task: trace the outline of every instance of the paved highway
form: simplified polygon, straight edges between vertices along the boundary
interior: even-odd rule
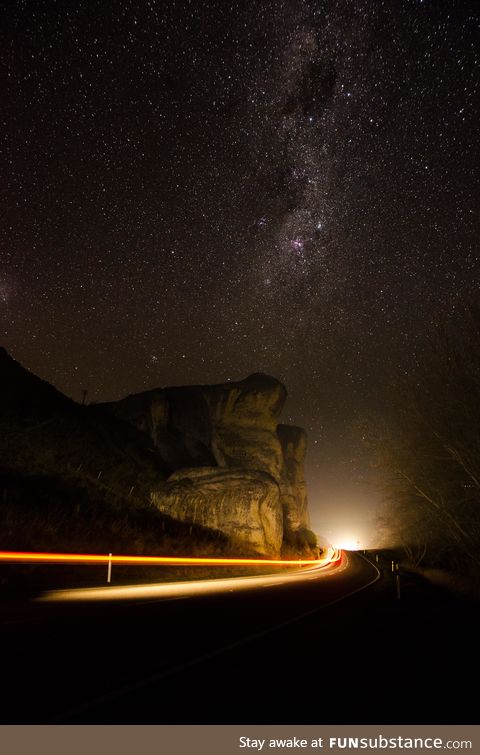
[[[95,591],[96,599],[77,593],[49,594],[46,600],[33,604],[23,616],[11,617],[0,625],[2,681],[9,694],[4,699],[1,723],[132,723],[221,722],[252,720],[259,714],[258,703],[253,719],[249,704],[260,692],[266,706],[274,683],[276,696],[293,693],[295,700],[306,693],[309,675],[303,667],[295,672],[295,690],[282,690],[281,685],[295,669],[297,651],[311,644],[306,656],[314,661],[322,646],[322,628],[328,625],[329,611],[379,579],[376,567],[356,554],[344,554],[337,562],[305,568],[279,575],[164,586],[166,593],[135,595],[131,588],[121,595],[115,587],[106,592]],[[275,683],[271,665],[281,675]],[[313,644],[308,628],[316,627]],[[322,685],[321,675],[315,674],[315,684]]]
[[[402,600],[398,602],[387,562],[380,580],[375,566],[357,554],[347,553],[342,562],[317,573],[301,570],[301,580],[277,576],[273,586],[265,576],[263,586],[250,581],[249,588],[131,599],[34,602],[3,611],[0,618],[0,660],[2,676],[2,701],[0,716],[1,723],[97,723],[178,724],[259,723],[320,724],[401,723],[472,723],[478,719],[477,697],[469,691],[480,673],[478,638],[480,634],[480,605],[439,592],[418,577],[402,575]]]

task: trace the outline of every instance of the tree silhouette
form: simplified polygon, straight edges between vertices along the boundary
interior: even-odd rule
[[[417,356],[418,368],[411,377],[395,388],[397,397],[393,420],[384,426],[374,440],[380,469],[383,473],[389,506],[390,526],[403,546],[409,560],[417,563],[423,558],[459,570],[479,571],[480,561],[480,308],[471,306],[452,323],[439,326],[425,349]]]

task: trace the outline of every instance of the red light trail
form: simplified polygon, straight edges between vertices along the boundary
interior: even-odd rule
[[[267,566],[323,566],[338,562],[341,558],[341,553],[338,549],[328,548],[320,559],[298,559],[294,560],[241,558],[178,557],[174,556],[148,556],[126,555],[94,554],[62,553],[10,551],[0,551],[0,561],[31,563],[39,562],[48,563],[87,563],[147,565],[224,566],[242,566],[246,565]]]

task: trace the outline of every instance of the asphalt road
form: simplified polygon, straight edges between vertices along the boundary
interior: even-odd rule
[[[468,695],[463,702],[458,680],[458,664],[476,663],[467,651],[478,635],[478,617],[468,610],[461,622],[463,645],[446,654],[444,629],[451,630],[453,622],[441,627],[449,602],[421,586],[417,598],[398,604],[387,576],[371,585],[377,576],[376,567],[358,555],[348,554],[348,564],[323,577],[244,590],[137,602],[35,604],[17,616],[10,615],[0,626],[2,685],[1,723],[253,723],[410,723],[426,721],[422,703],[434,704],[438,722],[464,723],[468,721]],[[456,673],[457,693],[453,710],[448,685]],[[465,712],[465,721],[456,719]]]

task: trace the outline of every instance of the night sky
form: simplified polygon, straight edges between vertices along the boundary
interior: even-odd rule
[[[365,476],[368,462],[360,453],[353,427],[363,417],[388,408],[390,379],[412,370],[425,331],[477,293],[480,278],[479,241],[480,4],[475,0],[181,0],[110,1],[12,0],[2,13],[0,169],[3,199],[0,220],[0,340],[16,359],[79,401],[84,387],[92,400],[107,400],[160,385],[222,382],[262,370],[283,380],[290,394],[284,419],[304,426],[309,434],[309,481],[313,522],[327,518],[333,506],[355,517],[350,480]],[[369,492],[356,498],[368,507]],[[333,494],[332,480],[343,485]]]

